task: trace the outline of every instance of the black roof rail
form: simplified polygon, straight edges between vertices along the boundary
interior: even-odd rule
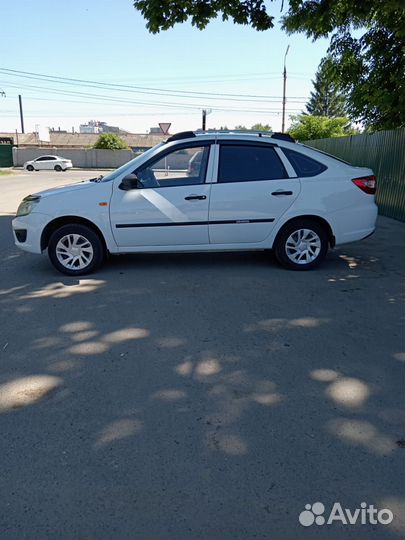
[[[185,132],[180,132],[173,135],[169,137],[166,141],[166,143],[178,140],[185,139],[189,138],[196,137],[195,133],[192,131],[183,131]]]
[[[295,143],[296,142],[289,134],[285,133],[278,132],[274,132],[271,136],[271,138],[282,140]]]

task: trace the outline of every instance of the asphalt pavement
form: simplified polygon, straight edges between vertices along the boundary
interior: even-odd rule
[[[22,196],[51,186],[97,176],[98,171],[75,171],[64,173],[21,173],[0,179],[0,312],[0,539],[202,539],[398,539],[404,537],[405,507],[403,405],[404,377],[403,303],[404,247],[403,223],[380,217],[376,234],[367,240],[330,251],[321,269],[299,273],[280,268],[269,253],[147,254],[112,257],[97,273],[80,280],[57,274],[46,258],[22,252],[13,245],[10,224],[12,216]],[[298,520],[307,505],[318,502],[325,519],[336,502],[353,512],[364,503],[393,512],[392,523],[344,524],[340,521],[307,525],[318,514],[305,513],[306,527]]]

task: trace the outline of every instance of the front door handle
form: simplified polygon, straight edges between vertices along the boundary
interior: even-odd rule
[[[190,195],[185,197],[185,200],[205,200],[207,197],[204,195]]]
[[[291,195],[294,193],[291,191],[278,190],[271,193],[274,196],[287,195],[285,196]]]

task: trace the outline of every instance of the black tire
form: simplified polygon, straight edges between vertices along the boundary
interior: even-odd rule
[[[105,250],[102,241],[97,233],[87,226],[78,224],[65,225],[55,231],[50,238],[48,246],[48,255],[51,262],[58,271],[66,275],[73,276],[85,275],[94,272],[103,262],[105,255]],[[68,262],[73,255],[67,253],[68,248],[67,245],[71,240],[75,239],[82,242],[75,249],[80,249],[80,253],[75,256],[77,265],[83,265],[85,260],[89,259],[88,263],[81,267],[73,265],[69,267]],[[59,253],[59,259],[56,249],[59,242],[66,237],[65,243],[62,242],[64,249],[66,249],[66,253]],[[81,252],[81,246],[83,246],[83,252]],[[63,265],[63,260],[67,262]],[[83,242],[81,239],[87,240]]]
[[[29,165],[26,167],[27,171],[33,172],[35,170],[33,166],[31,165]]]
[[[274,243],[274,253],[279,263],[283,266],[290,269],[302,271],[310,270],[317,267],[324,259],[328,250],[328,235],[324,226],[316,221],[309,219],[297,219],[286,224],[279,232]],[[301,253],[298,248],[293,247],[295,242],[302,244],[303,253]],[[298,262],[293,261],[294,256],[301,260]],[[306,243],[310,239],[310,246]],[[309,231],[307,234],[302,231]],[[302,234],[302,240],[299,239]],[[303,244],[307,245],[305,249]]]
[[[58,172],[61,172],[63,170],[61,166],[59,165],[55,165],[54,170]]]

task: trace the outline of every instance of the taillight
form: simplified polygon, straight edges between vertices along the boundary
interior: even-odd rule
[[[376,192],[376,184],[377,180],[375,176],[373,175],[369,175],[371,176],[367,176],[359,178],[352,179],[352,182],[357,186],[364,192],[368,194],[375,194]]]

